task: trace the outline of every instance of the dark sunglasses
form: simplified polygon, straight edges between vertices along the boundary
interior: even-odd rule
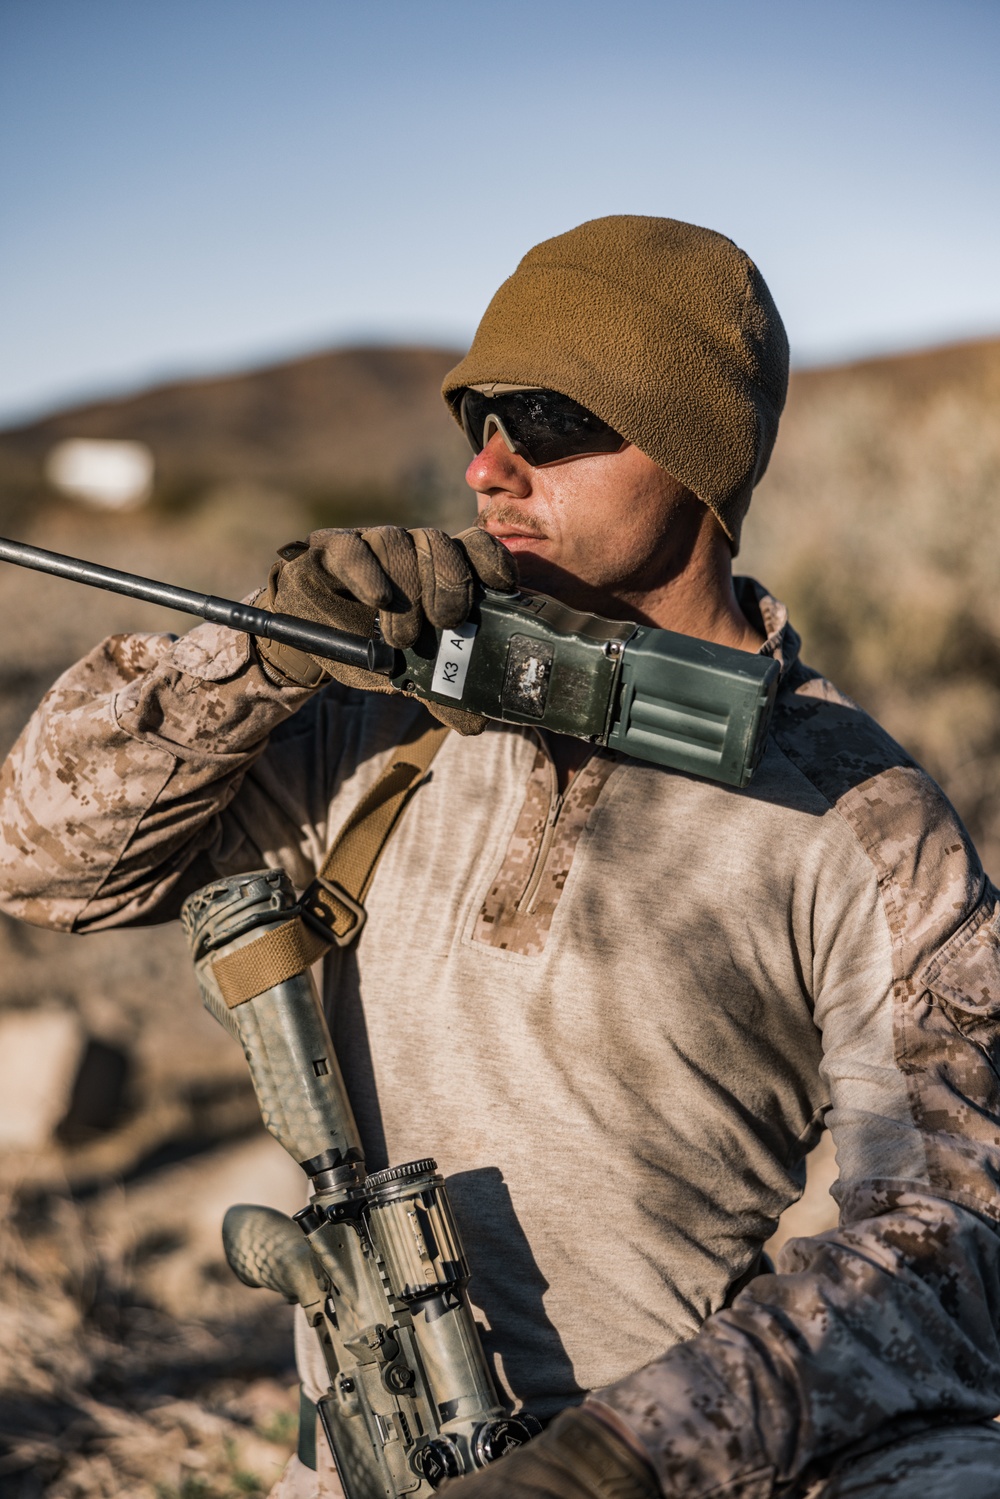
[[[462,396],[460,411],[463,428],[474,452],[479,453],[486,445],[495,430],[499,431],[510,449],[534,467],[570,458],[601,453],[614,453],[626,446],[626,441],[612,428],[580,404],[557,392],[545,389],[533,389],[488,395],[470,388]]]

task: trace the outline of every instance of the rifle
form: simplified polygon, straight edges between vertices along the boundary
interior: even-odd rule
[[[493,1461],[537,1434],[541,1424],[527,1413],[505,1414],[483,1352],[467,1292],[470,1271],[443,1179],[429,1157],[367,1175],[358,1131],[315,984],[307,962],[293,976],[235,1004],[224,996],[216,965],[262,936],[306,916],[283,869],[270,869],[214,881],[186,899],[181,915],[207,1010],[237,1037],[245,1053],[265,1126],[306,1172],[312,1188],[310,1204],[291,1219],[271,1208],[243,1205],[229,1208],[222,1227],[225,1252],[235,1274],[248,1285],[271,1288],[301,1306],[320,1343],[330,1381],[317,1410],[348,1499],[423,1499],[446,1481]]]

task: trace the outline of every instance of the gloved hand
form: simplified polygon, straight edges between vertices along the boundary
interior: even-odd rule
[[[333,529],[314,531],[306,543],[296,542],[280,550],[281,561],[272,568],[262,607],[309,619],[364,636],[371,635],[376,610],[384,639],[398,649],[415,644],[425,620],[440,630],[460,624],[469,614],[476,580],[497,591],[513,591],[517,585],[513,559],[504,547],[485,531],[474,527],[453,538],[438,530],[383,526],[363,530]],[[332,677],[352,687],[383,693],[394,690],[385,678],[358,668],[335,663],[259,637],[257,653],[282,680],[313,687]],[[428,703],[430,712],[463,734],[482,732],[487,720],[459,709]]]
[[[540,1436],[479,1472],[445,1484],[440,1492],[449,1499],[659,1499],[661,1491],[649,1464],[596,1415],[585,1406],[564,1411]]]

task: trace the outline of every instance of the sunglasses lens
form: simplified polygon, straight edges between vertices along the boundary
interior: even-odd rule
[[[533,466],[589,454],[617,452],[624,444],[624,438],[580,404],[557,392],[542,390],[508,392],[492,396],[470,389],[464,393],[461,406],[463,427],[474,451],[479,453],[484,445],[484,429],[490,415],[497,417],[518,452]]]

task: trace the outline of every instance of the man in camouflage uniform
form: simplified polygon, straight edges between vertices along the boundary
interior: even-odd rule
[[[577,605],[773,655],[783,671],[771,739],[755,781],[744,791],[461,714],[378,867],[362,942],[327,963],[330,1020],[372,1169],[433,1150],[446,1174],[474,1271],[472,1292],[507,1400],[553,1420],[531,1445],[456,1485],[468,1499],[645,1499],[649,1496],[977,1499],[1000,1495],[1000,1235],[1000,1037],[1000,908],[964,829],[940,791],[867,716],[803,664],[783,607],[755,582],[730,577],[741,523],[774,441],[787,378],[787,347],[778,313],[755,266],[725,238],[669,220],[612,217],[535,247],[498,293],[444,394],[470,432],[480,525],[456,541],[429,531],[318,532],[271,572],[271,606],[367,632],[376,610],[392,643],[412,641],[424,618],[444,628],[465,617],[476,577],[501,589],[520,579]],[[28,920],[80,932],[175,916],[183,896],[212,877],[281,863],[305,886],[340,825],[426,711],[376,679],[203,625],[184,637],[113,637],[56,682],[10,757],[0,787],[4,908]],[[840,1228],[785,1247],[775,1273],[758,1274],[760,1247],[802,1184],[804,1158],[826,1120],[838,1145]],[[282,1494],[337,1494],[327,1455],[315,1474],[293,1460]],[[325,1385],[314,1348],[299,1340],[305,1391],[316,1400]]]

